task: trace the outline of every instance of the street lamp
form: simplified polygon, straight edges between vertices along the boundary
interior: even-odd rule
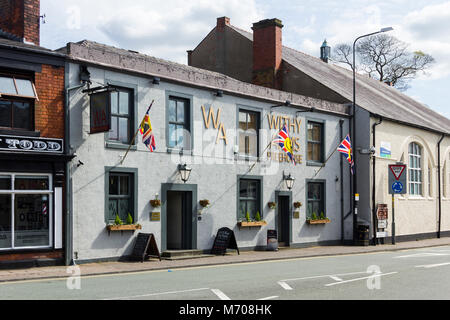
[[[357,163],[355,157],[354,158],[355,153],[353,152],[356,148],[356,85],[356,61],[355,55],[356,47],[356,43],[359,39],[370,36],[380,33],[391,31],[394,29],[391,27],[385,27],[376,32],[371,33],[360,36],[356,38],[353,44],[353,63],[352,67],[353,71],[353,104],[352,125],[350,129],[350,135],[352,144],[352,159],[354,163],[353,174],[353,179],[351,189],[352,202],[353,222],[353,240],[356,244],[357,220],[357,209],[356,205],[355,196],[357,192],[357,186],[356,171]]]

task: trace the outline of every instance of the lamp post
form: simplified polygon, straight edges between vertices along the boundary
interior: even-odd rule
[[[352,157],[354,162],[353,175],[353,180],[351,186],[351,193],[352,201],[351,205],[353,216],[353,240],[354,244],[356,243],[357,223],[357,208],[356,203],[357,185],[356,170],[357,164],[355,156],[354,150],[356,150],[356,62],[355,53],[356,47],[356,43],[359,39],[370,36],[380,33],[387,32],[394,29],[391,27],[385,27],[376,32],[371,33],[360,36],[354,40],[353,45],[353,63],[352,67],[353,71],[353,102],[352,121],[352,125],[350,128],[350,134],[352,145]]]

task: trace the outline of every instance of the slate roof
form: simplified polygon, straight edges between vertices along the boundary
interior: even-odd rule
[[[356,104],[371,113],[392,120],[448,134],[450,134],[450,119],[436,112],[419,102],[404,94],[398,90],[381,82],[363,75],[357,74],[356,79]],[[333,64],[325,63],[320,59],[290,48],[282,46],[282,59],[305,74],[319,82],[348,100],[353,102],[353,73],[352,71]],[[251,41],[253,41],[253,34],[230,25],[228,26]]]
[[[345,116],[348,116],[348,107],[341,104],[309,97],[301,95],[255,85],[237,80],[223,74],[174,62],[157,58],[144,54],[129,50],[122,49],[107,45],[86,40],[75,43],[68,43],[67,46],[56,51],[66,54],[69,59],[79,62],[89,63],[122,71],[136,73],[151,76],[160,77],[169,81],[173,81],[190,86],[195,86],[215,90],[219,89],[223,90],[225,94],[229,93],[246,97],[278,103],[283,103],[287,100],[291,101],[293,107],[297,106],[309,108],[313,107],[324,112]]]

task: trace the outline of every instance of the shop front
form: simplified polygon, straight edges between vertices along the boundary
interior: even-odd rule
[[[52,265],[62,263],[63,255],[63,187],[65,174],[64,169],[65,157],[63,153],[63,140],[31,137],[11,136],[0,135],[0,266],[16,266]]]

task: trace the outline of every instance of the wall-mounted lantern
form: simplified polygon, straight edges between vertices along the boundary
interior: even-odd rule
[[[192,170],[190,167],[187,167],[187,164],[181,165],[182,164],[178,165],[178,170],[180,173],[182,181],[185,183],[189,180],[190,174]]]
[[[295,181],[295,177],[294,179],[290,173],[288,174],[290,175],[285,175],[283,171],[283,180],[284,180],[286,184],[286,188],[287,186],[288,190],[292,190]]]

